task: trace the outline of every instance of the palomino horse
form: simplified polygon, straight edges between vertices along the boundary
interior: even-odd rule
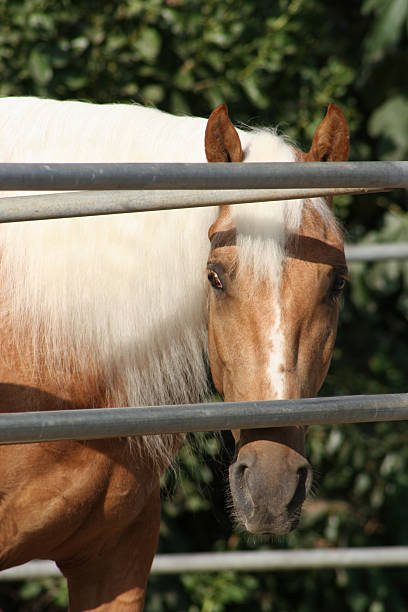
[[[0,227],[1,277],[1,410],[5,412],[129,405],[130,406],[198,402],[206,398],[208,357],[215,386],[227,401],[314,397],[326,376],[335,339],[340,297],[346,274],[342,237],[326,200],[309,200],[64,220],[5,224]],[[157,543],[159,528],[159,478],[182,442],[182,435],[89,441],[72,441],[0,447],[0,559],[1,569],[37,558],[54,559],[68,581],[70,610],[142,610],[147,579]],[[348,158],[348,130],[343,114],[336,105],[331,105],[313,140],[310,152],[304,155],[271,130],[235,130],[223,104],[208,119],[170,116],[157,110],[125,105],[98,106],[84,103],[17,98],[0,100],[0,162],[94,162],[127,161],[182,162],[333,161]],[[304,428],[286,428],[234,431],[237,452],[230,470],[230,485],[237,521],[252,533],[287,533],[298,524],[300,510],[311,483],[311,469],[304,455]]]

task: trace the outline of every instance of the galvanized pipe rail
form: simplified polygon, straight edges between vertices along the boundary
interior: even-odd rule
[[[109,190],[81,191],[62,193],[27,195],[0,198],[0,222],[13,222],[117,214],[206,207],[232,204],[236,205],[241,204],[322,197],[340,195],[360,195],[385,190],[365,188],[356,189],[344,188],[330,189],[273,189],[213,190],[209,191],[187,190],[135,190],[113,191]]]
[[[408,546],[393,546],[391,547],[374,547],[323,549],[277,550],[271,551],[244,551],[209,553],[171,554],[159,554],[154,558],[151,573],[156,575],[229,571],[250,572],[280,571],[369,567],[397,567],[408,566]],[[52,561],[31,561],[29,563],[0,572],[0,581],[6,581],[36,579],[47,577],[61,577],[61,573]]]
[[[7,444],[67,440],[75,439],[80,440],[155,434],[249,428],[281,427],[285,426],[403,420],[408,420],[408,393],[402,394],[348,396],[324,398],[311,398],[291,400],[241,402],[223,402],[164,406],[88,409],[38,412],[6,413],[0,414],[0,443]]]
[[[353,262],[357,261],[362,262],[375,262],[389,260],[395,260],[408,259],[408,242],[396,242],[392,243],[368,244],[345,245],[345,251],[347,262]]]
[[[98,190],[102,189],[115,190],[144,189],[198,189],[202,190],[225,189],[238,189],[335,188],[341,187],[354,188],[408,188],[408,162],[404,161],[375,162],[348,162],[314,163],[300,162],[286,163],[282,162],[237,164],[225,163],[178,163],[174,164],[142,163],[14,163],[0,164],[0,190],[32,191],[37,190]]]
[[[0,223],[92,216],[190,208],[196,208],[229,204],[237,205],[241,204],[290,199],[322,197],[326,195],[358,195],[380,191],[376,189],[357,189],[339,188],[334,189],[236,190],[218,190],[204,192],[192,190],[108,191],[87,191],[17,196],[0,198]],[[375,261],[392,259],[396,260],[408,258],[408,242],[397,242],[388,244],[345,245],[345,250],[348,261]]]

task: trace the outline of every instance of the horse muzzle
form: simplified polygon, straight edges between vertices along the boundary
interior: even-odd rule
[[[236,461],[230,466],[229,473],[230,487],[234,509],[234,513],[239,524],[252,534],[267,534],[282,535],[288,533],[297,527],[300,518],[302,505],[310,489],[312,478],[312,469],[303,455],[285,445],[265,440],[248,443],[240,449]]]

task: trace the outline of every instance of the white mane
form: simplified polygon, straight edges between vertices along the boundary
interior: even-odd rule
[[[118,215],[76,219],[5,224],[0,226],[0,253],[1,324],[12,328],[15,342],[28,344],[34,379],[38,378],[37,361],[41,360],[62,388],[68,371],[74,367],[78,373],[91,369],[103,383],[106,405],[153,405],[202,401],[207,392],[206,333],[206,286],[205,268],[209,249],[207,230],[218,214],[215,208]],[[204,135],[206,120],[188,117],[175,117],[157,110],[130,105],[98,105],[76,102],[60,102],[27,98],[0,99],[0,162],[204,162]],[[234,211],[240,244],[247,249],[260,249],[265,266],[280,265],[283,255],[285,231],[300,226],[303,203],[293,201],[274,204],[237,206]],[[246,161],[295,161],[294,150],[271,130],[239,131]],[[7,355],[3,350],[1,359],[7,361]]]

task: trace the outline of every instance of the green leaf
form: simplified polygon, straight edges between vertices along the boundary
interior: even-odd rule
[[[66,76],[66,83],[69,88],[74,91],[76,91],[83,88],[88,83],[88,79],[86,75],[80,73],[76,74],[73,73]]]
[[[389,99],[374,112],[369,121],[368,128],[370,135],[376,137],[382,137],[388,139],[392,144],[391,150],[384,156],[385,159],[396,160],[405,158],[408,152],[408,97],[400,95]]]
[[[269,104],[269,99],[263,92],[260,86],[257,81],[256,75],[252,74],[245,79],[242,83],[244,89],[248,96],[255,105],[259,108],[267,108]]]
[[[161,85],[156,84],[152,84],[142,88],[142,93],[143,99],[147,105],[156,105],[160,103],[163,99],[165,94],[164,89]]]
[[[52,79],[53,75],[53,71],[51,66],[50,57],[49,55],[37,48],[34,48],[31,52],[29,56],[28,63],[29,70],[31,74],[34,81],[41,85],[45,85]]]
[[[161,39],[159,33],[155,29],[151,28],[146,28],[141,31],[135,44],[135,47],[139,53],[142,58],[148,62],[153,62],[157,57],[160,51],[161,47]]]
[[[41,583],[37,581],[27,581],[22,586],[19,593],[21,598],[24,600],[28,600],[38,596],[41,593],[42,587]]]
[[[407,0],[388,0],[380,2],[376,11],[375,6],[372,0],[367,6],[378,14],[372,30],[366,41],[366,49],[368,54],[371,59],[378,59],[382,57],[389,46],[399,41],[408,22],[408,4]]]

